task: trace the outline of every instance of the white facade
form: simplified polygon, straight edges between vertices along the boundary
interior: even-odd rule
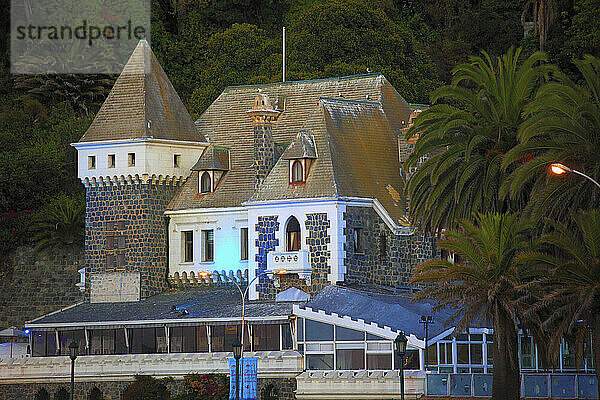
[[[78,177],[84,182],[121,181],[131,179],[185,179],[189,176],[191,167],[195,164],[208,143],[157,139],[128,139],[106,141],[80,142],[71,145],[78,150]],[[131,154],[135,160],[133,164]]]
[[[194,272],[195,276],[204,271],[235,271],[248,269],[248,260],[242,260],[241,241],[241,228],[248,228],[247,210],[243,207],[196,209],[176,211],[167,211],[166,215],[170,217],[169,230],[169,275]],[[203,261],[204,239],[201,231],[213,230],[213,242],[214,254],[213,261]],[[191,232],[193,237],[193,259],[190,263],[185,261],[184,252],[184,232]],[[252,230],[248,229],[248,244],[252,243]]]

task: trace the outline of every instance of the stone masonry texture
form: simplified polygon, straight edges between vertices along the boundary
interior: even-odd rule
[[[24,322],[73,304],[82,300],[82,294],[76,284],[81,280],[78,270],[84,266],[84,260],[83,251],[51,250],[38,251],[27,247],[22,247],[17,249],[12,256],[13,273],[0,281],[0,328],[11,326],[21,327]]]
[[[102,185],[86,187],[86,231],[85,235],[86,249],[86,293],[89,299],[89,277],[94,274],[110,272],[139,272],[141,276],[141,286],[140,291],[142,299],[166,290],[167,258],[167,247],[166,224],[164,213],[166,207],[177,191],[177,186],[169,183],[127,183],[118,185]],[[124,266],[113,268],[107,268],[107,258],[109,254],[124,256]],[[124,248],[118,248],[118,240],[111,250],[108,242],[108,236],[124,237]],[[120,220],[123,224],[111,230],[110,222],[119,223]]]
[[[261,125],[253,127],[253,137],[254,163],[256,176],[255,185],[256,190],[264,180],[271,170],[275,163],[275,149],[272,137],[272,127],[269,125]]]
[[[428,237],[415,235],[394,235],[373,209],[368,207],[347,207],[344,217],[346,224],[344,231],[346,239],[345,250],[346,254],[345,263],[346,269],[345,284],[374,284],[392,287],[398,287],[407,286],[411,278],[414,268],[421,263],[438,255],[434,240]],[[354,229],[359,229],[361,240],[361,252],[354,252]],[[384,255],[380,254],[383,246],[385,248]]]
[[[304,223],[306,227],[307,237],[302,239],[302,249],[309,249],[312,273],[310,286],[305,281],[299,278],[297,274],[285,274],[280,277],[280,287],[276,288],[269,279],[261,276],[258,291],[261,299],[274,299],[276,294],[291,287],[295,287],[314,296],[328,284],[327,277],[331,271],[330,266],[331,253],[329,249],[331,238],[328,232],[330,225],[326,212],[307,214]],[[275,232],[279,230],[279,225],[276,221],[277,217],[259,217],[259,223],[256,228],[259,235],[256,244],[258,249],[257,260],[260,271],[266,270],[267,253],[274,250],[279,243],[275,237]]]
[[[62,383],[40,383],[8,384],[0,385],[0,400],[33,400],[37,392],[43,388],[49,393],[50,398],[54,398],[54,394],[62,388],[70,392],[70,382]],[[74,387],[74,400],[87,400],[91,392],[94,387],[98,388],[102,393],[104,400],[121,400],[123,391],[131,384],[131,381],[114,381],[80,382],[76,381]],[[273,398],[266,395],[269,393],[273,393],[277,394],[276,400],[291,400],[295,399],[295,395],[296,383],[295,379],[283,378],[258,378],[258,399],[269,400]],[[167,385],[171,395],[176,395],[180,393],[184,390],[183,379],[174,379]]]

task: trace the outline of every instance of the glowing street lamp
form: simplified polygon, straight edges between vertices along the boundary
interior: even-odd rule
[[[552,163],[550,166],[550,170],[552,174],[558,175],[562,175],[566,173],[573,173],[575,174],[583,177],[594,183],[598,188],[600,188],[600,184],[595,180],[589,176],[581,172],[566,166],[560,163]]]

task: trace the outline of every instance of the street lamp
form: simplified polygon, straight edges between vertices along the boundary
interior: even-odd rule
[[[574,169],[568,167],[560,163],[554,163],[550,165],[550,172],[556,175],[561,175],[567,173],[567,172],[576,174],[581,176],[587,179],[592,182],[599,188],[600,188],[600,184],[595,180],[589,176],[581,172]]]
[[[236,337],[232,345],[233,349],[233,354],[236,361],[236,381],[235,388],[236,392],[235,397],[236,400],[239,400],[239,361],[241,357],[242,353],[242,344],[239,339],[239,338]]]
[[[400,366],[400,386],[401,400],[404,400],[404,371],[403,373],[404,366],[404,362],[406,351],[407,343],[408,341],[404,333],[401,330],[394,341],[394,348],[399,357],[400,361],[399,360]]]
[[[240,358],[243,357],[244,339],[245,312],[245,298],[247,294],[249,289],[254,281],[262,275],[274,274],[283,275],[288,271],[284,269],[281,269],[275,272],[271,271],[264,271],[259,273],[249,282],[244,291],[240,286],[234,279],[230,279],[234,284],[238,290],[240,294],[242,303],[241,324],[241,329]],[[209,271],[202,271],[198,273],[201,277],[205,278],[213,274]],[[242,397],[243,395],[243,388],[242,390]]]
[[[71,392],[70,394],[71,400],[75,399],[74,398],[74,371],[75,361],[77,357],[78,353],[78,347],[79,349],[78,343],[74,340],[69,344],[68,349],[69,347],[69,353],[71,361]]]

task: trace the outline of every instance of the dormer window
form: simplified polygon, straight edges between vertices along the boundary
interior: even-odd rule
[[[299,183],[304,181],[303,171],[303,167],[302,163],[298,160],[293,160],[291,168],[291,182],[294,183]]]
[[[212,179],[210,174],[206,171],[205,171],[201,173],[200,184],[200,193],[209,193],[213,190],[211,190],[212,186]]]

